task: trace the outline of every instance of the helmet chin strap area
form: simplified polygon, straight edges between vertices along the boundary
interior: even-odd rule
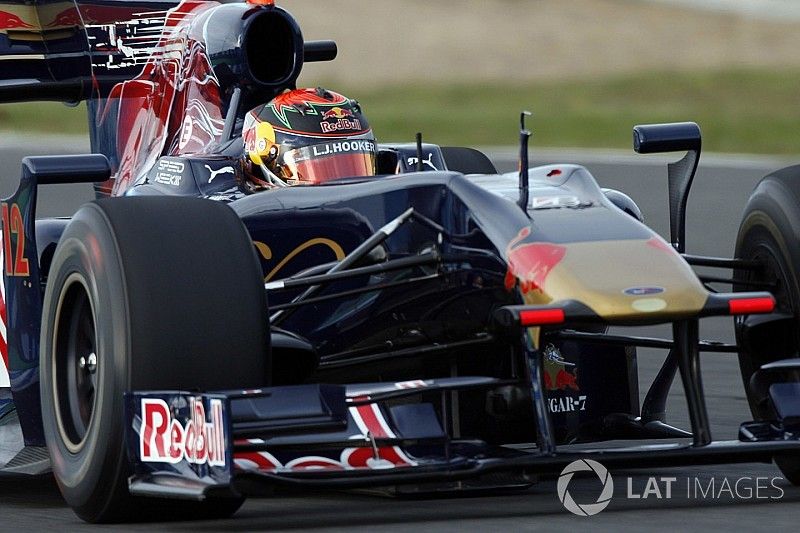
[[[269,183],[276,186],[281,187],[286,187],[290,185],[280,178],[275,174],[265,165],[263,163],[259,164],[259,165],[264,175]]]

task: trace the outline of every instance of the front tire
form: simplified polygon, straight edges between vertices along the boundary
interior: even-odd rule
[[[746,206],[737,238],[735,257],[760,263],[762,268],[755,270],[737,270],[733,277],[741,283],[734,286],[734,290],[752,290],[752,286],[741,282],[751,282],[773,284],[770,290],[776,298],[776,312],[793,318],[759,325],[759,317],[737,317],[735,324],[736,338],[739,349],[739,362],[750,409],[756,420],[775,420],[777,413],[769,400],[758,397],[751,387],[751,377],[765,363],[800,356],[800,280],[797,275],[800,270],[800,166],[785,168],[766,177],[757,185]],[[787,479],[794,484],[800,484],[800,458],[793,455],[775,456],[775,461]]]
[[[269,383],[270,354],[267,307],[261,272],[250,238],[238,217],[226,205],[198,199],[163,197],[103,199],[83,206],[71,221],[60,240],[52,262],[43,304],[40,361],[43,425],[55,477],[65,499],[79,517],[90,522],[110,522],[146,518],[164,506],[158,499],[131,497],[126,484],[130,473],[125,447],[123,393],[136,390],[215,390],[259,387]],[[239,497],[198,502],[169,502],[172,516],[220,517],[232,514],[243,502]]]

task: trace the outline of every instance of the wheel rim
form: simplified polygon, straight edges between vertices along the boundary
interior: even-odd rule
[[[765,282],[774,282],[776,287],[769,289],[776,301],[775,311],[795,315],[798,311],[798,303],[793,296],[788,276],[771,246],[767,243],[761,243],[753,252],[751,258],[764,266],[758,271],[752,271],[744,278],[748,281]],[[782,350],[753,350],[753,354],[761,365],[777,360],[796,356],[800,345],[800,331],[793,325],[788,325],[776,331],[777,337],[771,339],[786,348]],[[736,317],[737,322],[742,323],[746,317]]]
[[[52,370],[56,416],[62,441],[71,452],[75,453],[82,448],[94,415],[96,394],[99,389],[100,363],[98,356],[94,312],[84,279],[79,274],[72,274],[67,279],[61,292],[55,323],[52,364]]]

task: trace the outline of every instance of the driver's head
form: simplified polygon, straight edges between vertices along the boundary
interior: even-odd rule
[[[335,178],[375,175],[376,146],[375,139],[358,103],[338,93],[318,88],[290,90],[277,96],[271,101],[248,112],[245,118],[243,133],[245,152],[253,166],[253,179],[260,185],[274,185],[319,184]]]

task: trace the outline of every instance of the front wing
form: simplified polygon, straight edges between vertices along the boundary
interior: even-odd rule
[[[137,392],[126,394],[127,448],[133,471],[128,487],[136,495],[202,500],[211,495],[260,495],[277,486],[302,486],[320,488],[404,487],[408,490],[441,490],[474,486],[527,486],[540,474],[556,474],[573,460],[591,458],[613,468],[770,461],[775,455],[788,452],[800,453],[800,444],[787,417],[787,425],[749,422],[742,425],[738,441],[718,441],[700,445],[687,442],[575,451],[568,446],[552,451],[542,445],[529,448],[493,446],[480,441],[456,439],[448,435],[445,404],[451,392],[479,388],[487,389],[507,385],[508,381],[484,377],[462,377],[360,385],[302,385],[208,394],[173,391]],[[429,401],[404,402],[404,398],[441,399],[441,410]]]

